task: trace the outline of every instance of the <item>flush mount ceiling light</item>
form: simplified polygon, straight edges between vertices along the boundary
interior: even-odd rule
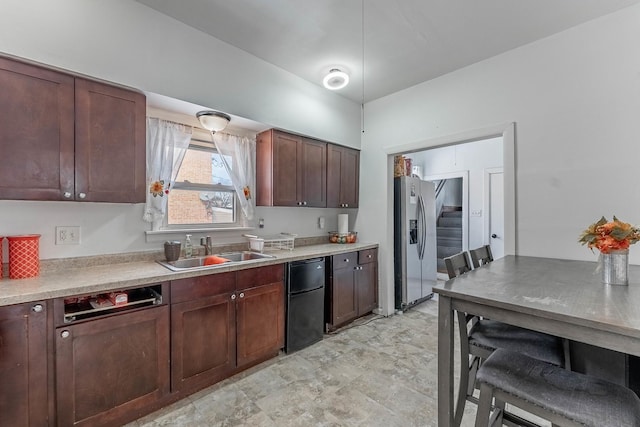
[[[344,88],[349,82],[349,75],[337,68],[332,68],[329,72],[323,79],[323,83],[324,87],[330,90],[338,90]]]
[[[213,111],[199,111],[196,115],[203,127],[211,132],[215,132],[223,130],[227,126],[231,119],[229,115],[219,112]]]

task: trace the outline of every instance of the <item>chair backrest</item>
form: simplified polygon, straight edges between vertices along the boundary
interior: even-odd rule
[[[491,250],[490,245],[486,245],[469,251],[471,258],[472,263],[474,268],[477,268],[488,263],[493,261],[493,258]]]
[[[469,271],[472,269],[471,264],[467,252],[461,252],[457,254],[443,259],[450,279],[456,277]]]

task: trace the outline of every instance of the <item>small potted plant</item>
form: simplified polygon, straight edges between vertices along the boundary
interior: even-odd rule
[[[628,223],[621,221],[614,216],[612,221],[608,221],[604,216],[595,223],[590,225],[580,236],[579,241],[582,245],[586,245],[593,251],[594,248],[600,252],[599,263],[599,267],[602,272],[602,279],[605,284],[615,284],[628,285],[628,250],[631,244],[634,244],[640,240],[640,229]]]

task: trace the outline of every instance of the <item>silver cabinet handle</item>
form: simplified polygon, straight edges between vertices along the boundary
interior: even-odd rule
[[[307,204],[307,202],[305,201],[302,203],[305,207]]]
[[[32,307],[32,311],[36,313],[39,313],[43,311],[44,309],[44,307],[40,304],[36,304]]]
[[[347,258],[343,260],[345,261],[343,262],[348,263],[349,261],[349,259]]]
[[[344,207],[347,208],[349,207],[349,204],[344,204]]]
[[[366,257],[371,258],[372,258],[372,255],[370,254]]]
[[[81,199],[85,199],[86,197],[86,193],[82,192],[78,194],[78,197]]]
[[[240,298],[244,298],[244,296],[245,296],[243,292],[241,292],[239,296]]]
[[[68,199],[71,198],[72,194],[71,192],[64,192],[63,195],[63,197]]]
[[[63,330],[60,335],[61,335],[62,338],[68,338],[70,336],[70,332],[67,330]]]
[[[235,300],[236,299],[236,295],[234,294],[231,295],[231,300]]]

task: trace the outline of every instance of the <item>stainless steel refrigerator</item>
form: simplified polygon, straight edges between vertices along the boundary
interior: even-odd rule
[[[394,182],[394,268],[395,290],[395,308],[403,310],[432,297],[432,288],[437,282],[436,226],[435,197],[434,183],[411,177],[395,177]]]

